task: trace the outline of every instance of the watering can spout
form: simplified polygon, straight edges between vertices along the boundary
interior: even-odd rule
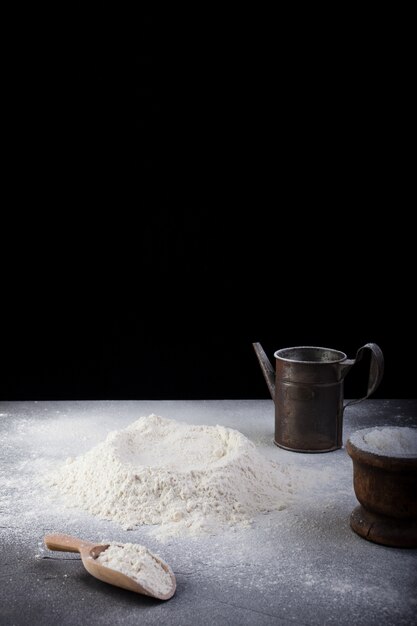
[[[258,342],[252,344],[259,362],[270,393],[273,400],[275,401],[275,372],[269,360],[260,343],[256,343]]]

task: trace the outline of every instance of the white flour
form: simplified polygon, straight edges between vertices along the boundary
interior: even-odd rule
[[[417,456],[417,428],[403,427],[378,427],[360,430],[354,433],[350,438],[351,442],[358,448],[367,451],[387,456]]]
[[[174,583],[171,577],[170,570],[167,564],[161,562],[161,559],[148,550],[145,546],[131,543],[119,544],[111,541],[108,548],[99,554],[97,561],[104,566],[120,572],[128,576],[137,582],[146,589],[156,596],[161,596],[170,593],[173,589]]]
[[[248,525],[257,514],[286,508],[291,498],[292,489],[291,476],[287,469],[264,459],[256,449],[254,444],[238,431],[226,427],[193,425],[152,415],[137,420],[123,430],[111,432],[104,441],[76,459],[68,459],[66,464],[46,480],[63,497],[66,505],[85,509],[99,518],[116,521],[126,530],[142,524],[158,525],[154,532],[159,538],[175,535],[217,534],[224,528],[236,525]]]

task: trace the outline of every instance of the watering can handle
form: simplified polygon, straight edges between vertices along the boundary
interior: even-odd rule
[[[380,384],[384,373],[384,359],[382,351],[376,343],[367,343],[358,350],[355,359],[351,361],[352,365],[358,362],[362,359],[365,349],[369,349],[371,352],[371,359],[369,373],[367,393],[363,398],[352,400],[346,403],[344,410],[348,406],[361,402],[373,394]]]

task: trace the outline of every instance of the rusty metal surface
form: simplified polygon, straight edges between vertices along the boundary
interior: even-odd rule
[[[364,400],[375,391],[382,379],[384,364],[382,352],[376,344],[369,343],[359,349],[355,359],[347,359],[346,354],[335,349],[312,346],[302,346],[279,349],[274,354],[276,365],[275,372],[260,343],[254,343],[253,346],[272,397],[275,403],[275,442],[279,447],[296,452],[308,452],[313,453],[334,451],[340,448],[342,444],[344,410],[348,404],[355,404]],[[344,407],[344,380],[348,372],[362,357],[365,349],[371,350],[371,360],[367,395],[363,398],[351,401]]]

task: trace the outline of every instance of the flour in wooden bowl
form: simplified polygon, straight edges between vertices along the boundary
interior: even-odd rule
[[[47,477],[47,482],[62,499],[66,505],[81,508],[100,518],[117,522],[126,530],[142,525],[156,525],[154,532],[160,538],[172,535],[187,535],[216,534],[231,526],[249,524],[255,516],[269,511],[285,509],[291,500],[292,487],[291,476],[286,468],[265,459],[261,456],[252,442],[236,430],[220,426],[191,425],[152,414],[141,418],[122,430],[109,433],[106,439],[82,456],[67,460],[66,464]]]
[[[350,438],[351,443],[361,450],[384,456],[395,457],[409,457],[407,456],[417,457],[417,428],[396,426],[388,426],[384,427],[376,427],[363,429],[355,432]]]

